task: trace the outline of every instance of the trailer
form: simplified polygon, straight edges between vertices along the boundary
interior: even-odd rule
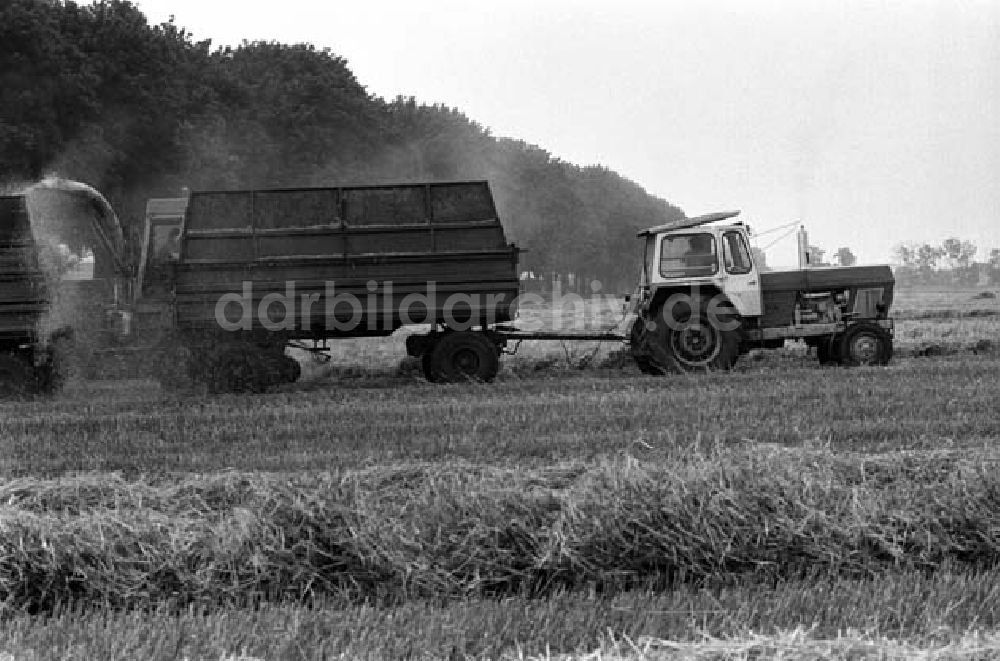
[[[518,248],[507,241],[486,181],[457,182],[299,189],[192,192],[189,197],[149,201],[132,323],[136,337],[162,354],[162,379],[168,383],[186,377],[205,382],[214,391],[257,390],[298,377],[297,363],[285,355],[287,346],[318,350],[339,338],[386,336],[405,326],[426,326],[431,330],[408,337],[407,352],[421,358],[427,379],[442,382],[473,378],[488,382],[495,377],[506,336],[495,328],[516,318]]]

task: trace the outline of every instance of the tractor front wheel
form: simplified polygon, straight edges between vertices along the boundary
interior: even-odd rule
[[[876,324],[867,322],[861,322],[850,327],[845,331],[840,339],[838,349],[840,358],[843,364],[850,366],[887,365],[891,359],[893,354],[893,344],[891,335],[884,329]]]

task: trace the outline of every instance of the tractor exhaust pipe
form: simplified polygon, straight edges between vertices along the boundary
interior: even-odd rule
[[[800,225],[797,235],[798,245],[798,255],[799,269],[808,269],[811,265],[808,237],[804,225]]]

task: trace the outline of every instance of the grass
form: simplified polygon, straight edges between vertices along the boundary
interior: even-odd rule
[[[17,659],[227,659],[280,659],[285,660],[417,658],[549,658],[564,655],[594,659],[637,658],[739,658],[740,649],[759,652],[754,658],[775,658],[766,648],[778,648],[788,658],[801,651],[812,652],[804,658],[847,658],[847,654],[821,654],[825,640],[827,650],[874,648],[884,655],[869,658],[919,658],[914,651],[937,650],[939,655],[922,658],[991,658],[997,649],[996,638],[987,638],[1000,624],[997,573],[938,573],[931,575],[901,572],[875,579],[794,581],[772,585],[750,582],[731,588],[684,586],[671,591],[636,591],[605,597],[574,593],[557,594],[545,599],[472,599],[439,604],[414,599],[394,607],[329,603],[308,606],[269,603],[255,609],[148,611],[58,609],[45,615],[13,614],[0,629],[0,660],[4,650],[17,650]],[[968,648],[976,641],[993,654],[941,654],[940,650]],[[628,640],[647,653],[645,657],[637,655]],[[673,643],[674,656],[665,655],[667,641]],[[905,644],[910,653],[899,654]]]
[[[816,576],[871,576],[891,570],[989,569],[1000,552],[1000,491],[999,454],[963,450],[875,455],[751,444],[710,449],[676,448],[668,461],[643,461],[631,455],[595,464],[579,462],[531,470],[454,462],[381,466],[338,473],[287,474],[227,473],[199,477],[128,480],[107,474],[9,482],[0,492],[4,506],[0,529],[0,601],[13,608],[40,611],[75,601],[121,607],[149,607],[161,603],[247,606],[263,601],[309,601],[317,597],[375,598],[395,604],[413,598],[542,596],[565,590],[588,589],[610,594],[634,588],[720,581],[745,575],[767,580],[793,580]]]
[[[893,315],[904,318],[942,312],[963,313],[978,309],[996,310],[1000,299],[1000,290],[995,285],[978,288],[961,289],[939,288],[897,288],[894,294]]]
[[[964,299],[951,292],[900,301],[896,361],[887,368],[820,368],[802,346],[745,356],[733,373],[652,378],[614,359],[614,345],[525,343],[492,385],[430,386],[403,360],[402,338],[338,342],[334,365],[309,365],[305,381],[261,397],[168,396],[144,381],[75,383],[56,399],[0,402],[0,594],[5,601],[0,647],[22,658],[372,658],[498,656],[534,658],[561,652],[603,658],[639,658],[633,642],[653,658],[756,658],[801,652],[814,658],[858,653],[963,655],[974,644],[994,647],[997,627],[1000,478],[996,478],[1000,355],[981,341],[1000,339],[1000,316],[969,311],[995,309],[995,299]],[[619,315],[612,306],[558,314],[587,314],[608,327]],[[524,311],[550,324],[556,316],[541,308]],[[928,343],[952,355],[920,357]]]
[[[962,446],[990,446],[1000,434],[1000,419],[990,414],[1000,394],[997,357],[962,355],[930,359],[901,359],[885,369],[821,369],[808,357],[772,354],[762,361],[744,360],[735,373],[661,378],[640,376],[632,367],[616,370],[554,369],[489,385],[433,386],[413,376],[378,375],[334,383],[314,382],[259,397],[164,397],[155,385],[143,382],[100,383],[77,386],[56,400],[0,403],[0,476],[51,476],[73,471],[118,470],[134,473],[168,471],[341,469],[379,463],[461,460],[509,465],[542,466],[555,461],[592,460],[641,447],[645,457],[665,457],[673,447],[698,442],[827,443],[836,448],[877,451]]]
[[[634,642],[629,638],[611,636],[600,650],[584,657],[594,661],[644,659],[696,660],[709,659],[743,660],[774,658],[794,660],[846,659],[961,659],[993,657],[1000,653],[1000,636],[994,633],[984,634],[977,632],[948,643],[924,647],[883,637],[864,636],[855,631],[839,634],[834,639],[816,639],[804,628],[798,627],[791,631],[769,636],[751,634],[742,637],[722,639],[707,635],[700,641],[682,642],[643,637]],[[546,654],[537,658],[552,659],[577,658],[577,655],[556,655]]]

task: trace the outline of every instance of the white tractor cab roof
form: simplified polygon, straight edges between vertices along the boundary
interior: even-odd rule
[[[647,236],[669,231],[695,227],[713,222],[725,220],[736,217],[740,214],[739,210],[710,213],[692,218],[684,218],[660,225],[645,229],[638,233],[639,237]]]

